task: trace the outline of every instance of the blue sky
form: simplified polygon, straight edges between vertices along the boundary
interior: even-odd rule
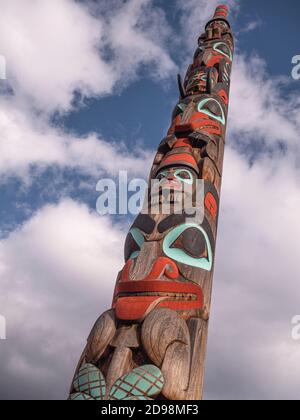
[[[94,212],[97,198],[96,185],[99,178],[106,176],[116,177],[119,169],[127,169],[130,176],[147,177],[153,155],[168,127],[173,107],[178,99],[176,76],[178,70],[183,75],[195,48],[197,38],[218,2],[202,0],[129,0],[91,1],[55,0],[33,6],[30,0],[5,2],[0,0],[2,11],[0,19],[0,53],[7,58],[7,81],[1,81],[1,87],[13,90],[13,95],[1,94],[0,207],[0,282],[4,291],[0,304],[0,313],[7,317],[8,339],[0,344],[4,348],[0,371],[7,384],[5,390],[0,382],[0,397],[43,398],[63,398],[76,361],[92,323],[109,306],[116,274],[121,267],[124,236],[131,218],[102,218]],[[290,339],[290,319],[300,311],[298,276],[299,225],[297,217],[300,200],[299,148],[298,139],[300,121],[299,82],[291,79],[292,57],[300,53],[298,28],[299,4],[296,0],[278,1],[230,1],[232,26],[236,36],[236,51],[231,97],[216,273],[208,358],[206,398],[292,398],[299,394],[299,367],[295,368],[295,361],[299,359],[300,345]],[[53,389],[59,371],[63,376],[60,386]]]
[[[172,109],[178,98],[176,72],[165,80],[156,80],[151,73],[151,67],[142,65],[135,80],[123,89],[116,88],[113,94],[92,99],[88,97],[76,104],[74,109],[62,114],[53,114],[53,124],[79,136],[85,136],[93,132],[109,141],[126,143],[128,149],[138,147],[154,150],[168,129]],[[257,54],[265,60],[267,71],[270,76],[289,76],[291,71],[291,59],[297,52],[296,40],[298,35],[298,13],[300,6],[296,1],[290,0],[284,4],[280,1],[269,1],[260,2],[241,1],[238,9],[231,18],[233,27],[238,36],[237,48],[241,54]],[[45,202],[56,202],[61,193],[61,188],[54,190],[44,187],[53,181],[57,168],[47,170],[34,179],[32,184],[24,190],[24,185],[12,177],[1,187],[2,198],[0,208],[4,234],[15,228],[16,224],[25,220]],[[59,170],[59,176],[64,178],[60,182],[75,186],[70,196],[88,203],[91,208],[95,208],[96,192],[78,191],[77,173]],[[168,24],[175,28],[180,18],[180,10],[176,10],[173,0],[152,2],[163,10]],[[186,69],[182,47],[175,44],[170,47],[170,55],[180,69]],[[288,89],[298,89],[296,82],[291,82]],[[96,179],[89,179],[91,190]],[[249,23],[256,25],[253,30],[249,30]],[[19,207],[16,211],[15,199],[17,199]]]

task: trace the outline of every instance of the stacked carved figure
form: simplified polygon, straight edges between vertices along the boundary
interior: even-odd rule
[[[147,205],[136,219],[127,236],[125,246],[125,265],[118,275],[111,309],[100,316],[91,332],[77,368],[71,387],[70,400],[145,400],[149,399],[170,400],[202,400],[206,347],[211,297],[225,138],[228,111],[230,78],[234,46],[230,25],[227,19],[228,11],[227,6],[218,6],[213,18],[207,23],[204,34],[200,36],[193,62],[189,67],[185,79],[178,78],[180,97],[173,113],[171,126],[166,136],[160,144],[151,170]],[[176,202],[188,199],[191,204],[189,210],[199,207],[198,211],[177,211]],[[167,202],[170,212],[154,211],[163,207]],[[153,191],[153,180],[157,180],[158,190]],[[188,192],[182,186],[188,186]]]

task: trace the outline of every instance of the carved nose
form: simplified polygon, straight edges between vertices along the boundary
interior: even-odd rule
[[[123,270],[121,281],[139,281],[175,279],[179,277],[179,272],[176,263],[171,259],[159,255],[160,251],[159,243],[156,241],[151,242],[147,242],[143,244],[140,254],[134,262],[132,260],[127,263]]]
[[[149,275],[145,278],[142,280],[157,280],[162,279],[165,277],[164,276],[170,279],[174,279],[178,278],[179,274],[179,272],[177,266],[174,261],[168,258],[164,257],[159,257],[155,262]]]

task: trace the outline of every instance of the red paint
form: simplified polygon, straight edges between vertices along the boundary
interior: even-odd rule
[[[225,5],[221,5],[217,7],[215,11],[214,18],[221,17],[226,18],[228,16],[229,8]]]
[[[221,60],[225,58],[225,56],[214,51],[212,51],[211,56],[211,58],[207,61],[206,66],[209,67],[213,67],[218,64],[219,64]]]
[[[175,134],[186,133],[190,133],[197,130],[201,130],[205,133],[220,135],[222,134],[220,122],[210,119],[208,115],[200,112],[195,112],[192,116],[187,124],[179,125],[175,127]]]
[[[151,271],[144,279],[134,281],[130,280],[130,269],[134,260],[129,260],[124,267],[116,286],[114,294],[113,305],[116,311],[116,315],[119,319],[131,321],[141,319],[147,312],[151,306],[158,307],[167,308],[175,310],[184,310],[201,309],[203,306],[203,295],[201,287],[190,282],[171,281],[179,278],[179,273],[178,268],[173,260],[165,257],[159,257],[155,262]],[[170,297],[154,296],[130,296],[131,293],[148,293],[146,292],[161,293],[172,293],[193,294],[198,298],[194,301],[174,300]],[[163,276],[171,280],[159,280]],[[129,294],[129,296],[125,296],[117,297],[121,294]]]
[[[225,104],[226,105],[230,104],[229,103],[229,99],[226,91],[222,89],[223,90],[221,90],[217,93],[219,97],[221,97]]]
[[[132,321],[141,319],[147,312],[147,311],[152,304],[154,307],[167,308],[178,311],[197,309],[203,309],[203,293],[201,287],[189,282],[176,282],[156,280],[150,281],[132,281],[117,284],[116,295],[123,293],[145,293],[149,292],[158,293],[169,293],[192,294],[197,297],[195,301],[173,300],[171,297],[161,302],[162,296],[128,296],[117,298],[113,306],[116,311],[116,315],[118,319]],[[156,301],[158,305],[154,305]]]
[[[170,279],[178,279],[179,273],[177,266],[174,261],[166,257],[159,257],[155,262],[152,268],[150,273],[146,277],[140,280],[146,281],[155,279],[156,280],[160,278],[164,275]],[[126,282],[130,281],[130,269],[134,262],[131,258],[125,265],[120,275],[119,282]]]
[[[212,216],[214,218],[216,218],[217,217],[218,207],[217,203],[212,193],[208,192],[206,195],[205,200],[205,206]]]
[[[173,135],[175,130],[175,126],[179,124],[180,124],[182,117],[182,115],[180,114],[178,115],[173,119],[172,124],[168,131],[167,135]]]
[[[123,269],[120,276],[119,281],[121,282],[125,281],[129,281],[130,279],[130,270],[133,263],[133,262],[132,258],[131,260],[128,260]]]
[[[168,166],[174,164],[180,164],[185,163],[192,166],[193,167],[197,168],[197,163],[195,159],[191,154],[185,153],[178,153],[167,156],[165,159],[164,159],[161,166]]]

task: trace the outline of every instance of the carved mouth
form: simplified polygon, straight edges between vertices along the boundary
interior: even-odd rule
[[[201,287],[193,283],[189,283],[154,280],[148,280],[144,281],[122,281],[117,284],[113,306],[116,310],[116,314],[119,319],[126,320],[141,320],[152,310],[156,307],[168,308],[173,310],[182,311],[196,309],[201,309],[203,306],[203,295]]]
[[[218,132],[216,133],[221,133],[220,124],[209,119],[199,119],[198,121],[194,121],[186,124],[179,125],[175,127],[175,135],[176,133],[180,134],[198,130],[210,130]]]
[[[166,188],[163,195],[161,191],[159,192],[161,193],[154,195],[154,193],[151,197],[151,203],[152,205],[173,204],[180,204],[184,205],[185,200],[192,195],[187,191],[183,191],[182,189],[179,191],[170,190],[168,194],[167,195],[167,190]]]
[[[162,297],[166,297],[167,299],[174,300],[194,301],[197,300],[197,295],[193,294],[183,294],[177,293],[157,292],[148,292],[132,293],[126,292],[128,293],[119,293],[117,297],[117,298],[128,297],[136,296],[139,297],[149,296]]]

